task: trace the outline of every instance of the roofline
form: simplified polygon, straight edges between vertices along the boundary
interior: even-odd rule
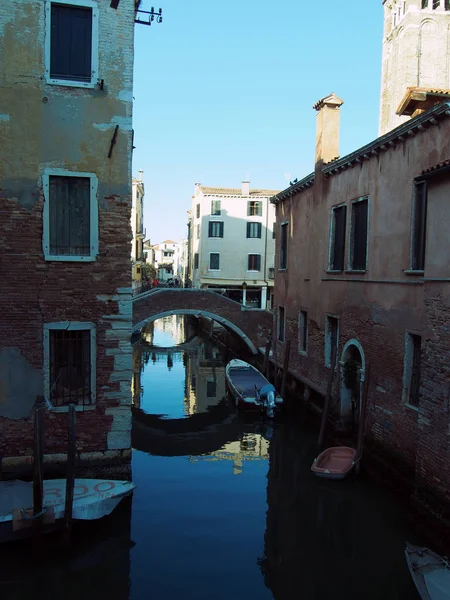
[[[402,124],[398,127],[355,151],[324,166],[321,171],[325,177],[330,177],[363,162],[386,151],[395,146],[398,141],[403,142],[407,137],[411,137],[419,133],[429,126],[438,124],[438,120],[450,116],[450,102],[445,102],[432,108],[428,111]],[[276,195],[271,198],[271,202],[275,204],[286,198],[294,195],[313,185],[314,181],[314,172],[297,183]]]

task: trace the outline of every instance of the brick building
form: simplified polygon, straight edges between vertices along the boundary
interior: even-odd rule
[[[0,113],[0,282],[0,458],[3,472],[14,471],[31,462],[33,406],[37,395],[44,394],[52,406],[46,413],[45,453],[47,463],[65,460],[67,403],[77,404],[77,446],[82,463],[129,463],[131,418],[131,272],[130,245],[133,70],[135,1],[105,2],[98,0],[7,0],[0,4],[0,35],[3,50],[0,57],[1,102]]]
[[[332,412],[337,423],[347,426],[358,419],[362,389],[367,361],[371,363],[367,433],[367,442],[376,452],[407,473],[419,493],[437,501],[442,507],[450,502],[450,416],[449,393],[450,369],[450,257],[448,234],[450,179],[450,103],[444,101],[450,91],[430,88],[404,88],[397,115],[410,118],[372,142],[344,157],[338,158],[339,117],[342,100],[333,94],[317,102],[316,164],[314,172],[272,198],[277,208],[275,299],[278,360],[282,362],[287,339],[293,340],[289,368],[294,377],[303,383],[306,395],[321,403],[330,374],[333,346],[338,348],[332,398]],[[447,20],[450,13],[441,12]]]

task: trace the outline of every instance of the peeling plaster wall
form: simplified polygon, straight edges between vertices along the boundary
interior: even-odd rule
[[[94,409],[79,418],[78,449],[85,452],[130,448],[131,410],[131,279],[130,244],[133,68],[134,46],[134,0],[121,0],[118,10],[111,9],[109,2],[98,0],[99,17],[98,78],[104,80],[104,90],[46,84],[44,56],[46,11],[44,0],[4,0],[0,5],[0,160],[0,280],[2,284],[0,298],[0,457],[26,455],[30,453],[32,434],[30,411],[36,395],[43,393],[43,324],[57,321],[89,321],[95,323],[97,336],[97,401]],[[43,252],[43,206],[42,175],[47,167],[95,173],[98,179],[99,231],[99,252],[95,261],[89,263],[44,261]],[[65,415],[50,413],[47,420],[46,451],[52,453],[64,451],[66,435]],[[108,154],[116,123],[120,127],[110,160]]]

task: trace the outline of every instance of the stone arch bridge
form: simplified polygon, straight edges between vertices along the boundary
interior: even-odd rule
[[[242,340],[253,354],[257,354],[259,348],[265,346],[272,327],[273,316],[270,311],[245,307],[236,302],[209,290],[185,288],[155,288],[149,291],[133,297],[133,333],[137,332],[147,324],[165,316],[176,314],[207,318],[219,323]]]

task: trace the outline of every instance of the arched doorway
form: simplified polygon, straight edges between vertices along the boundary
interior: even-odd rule
[[[347,424],[352,424],[356,427],[359,421],[362,394],[365,371],[365,358],[363,349],[360,343],[355,339],[351,339],[345,345],[342,352],[340,363],[341,387],[341,420]]]

